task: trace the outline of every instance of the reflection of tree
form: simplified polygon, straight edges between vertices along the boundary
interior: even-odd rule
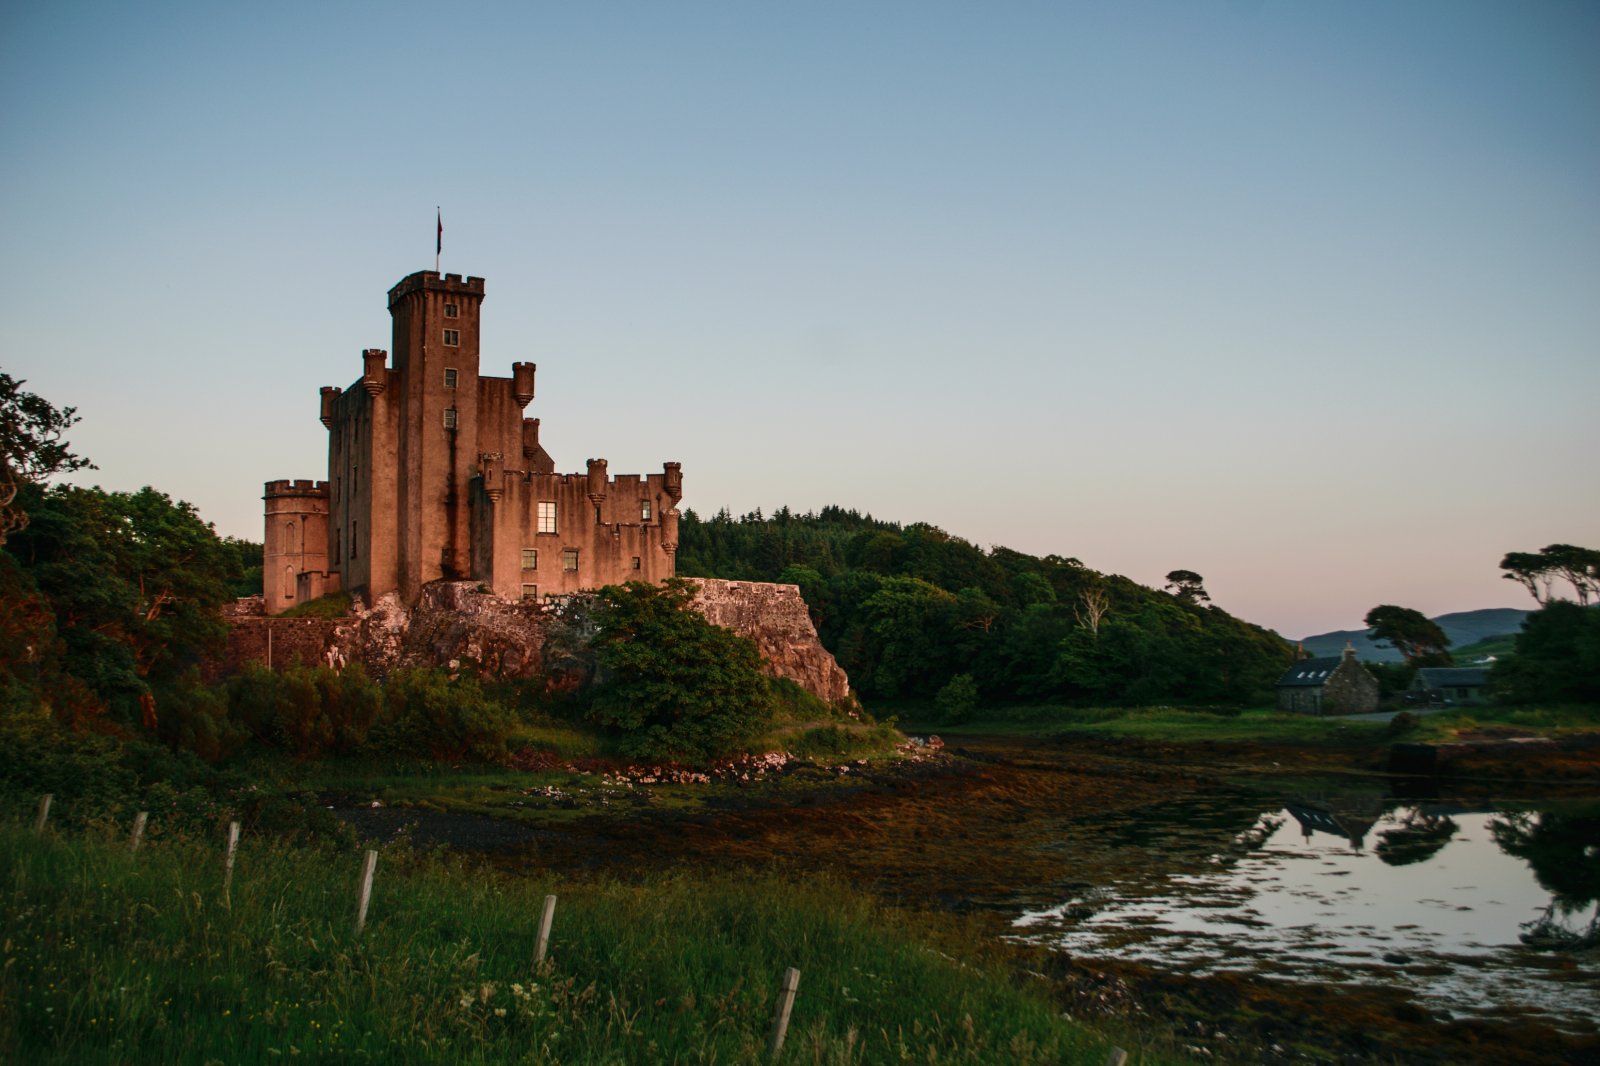
[[[1442,849],[1453,838],[1458,826],[1449,816],[1430,815],[1413,808],[1403,814],[1395,828],[1385,830],[1379,834],[1379,842],[1375,850],[1378,857],[1387,865],[1398,867],[1425,861]]]
[[[1499,816],[1489,823],[1491,834],[1502,850],[1527,862],[1541,886],[1553,894],[1551,905],[1542,917],[1525,925],[1521,940],[1534,947],[1587,947],[1600,942],[1600,906],[1590,920],[1586,933],[1576,933],[1557,921],[1557,916],[1574,915],[1600,900],[1600,816],[1584,816],[1545,812],[1536,815],[1523,812]]]

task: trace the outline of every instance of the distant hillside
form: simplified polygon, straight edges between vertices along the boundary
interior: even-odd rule
[[[1529,611],[1512,608],[1494,608],[1446,614],[1434,618],[1450,639],[1453,648],[1473,644],[1490,637],[1517,633]],[[1353,643],[1361,660],[1381,662],[1399,662],[1403,657],[1391,648],[1380,648],[1367,638],[1365,629],[1332,632],[1304,638],[1302,642],[1307,652],[1314,657],[1338,655],[1348,641]]]

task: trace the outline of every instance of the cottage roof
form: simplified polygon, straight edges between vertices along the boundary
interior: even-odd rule
[[[1343,659],[1338,656],[1298,660],[1276,682],[1278,687],[1293,686],[1322,686],[1338,667]]]
[[[1488,681],[1488,670],[1484,668],[1464,667],[1452,667],[1450,668],[1422,668],[1417,671],[1415,687],[1430,689],[1452,687],[1484,686]]]

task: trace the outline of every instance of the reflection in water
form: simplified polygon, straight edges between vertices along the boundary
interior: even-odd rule
[[[1305,980],[1358,981],[1401,986],[1436,1010],[1452,1014],[1537,1011],[1564,1028],[1592,1032],[1600,1015],[1600,956],[1529,954],[1528,946],[1571,948],[1595,944],[1600,902],[1600,817],[1496,812],[1438,803],[1399,806],[1372,790],[1364,793],[1301,794],[1261,814],[1219,854],[1213,836],[1203,865],[1174,860],[1201,839],[1186,837],[1181,810],[1145,819],[1138,834],[1165,842],[1167,861],[1110,885],[1101,885],[1055,906],[1029,911],[1015,922],[1020,936],[1086,956],[1115,956],[1197,974],[1234,970]]]

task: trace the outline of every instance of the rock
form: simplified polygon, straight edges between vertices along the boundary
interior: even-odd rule
[[[790,679],[830,704],[852,703],[848,677],[831,654],[822,646],[797,585],[698,578],[685,579],[698,590],[691,605],[713,623],[752,639],[767,662],[768,675]]]

